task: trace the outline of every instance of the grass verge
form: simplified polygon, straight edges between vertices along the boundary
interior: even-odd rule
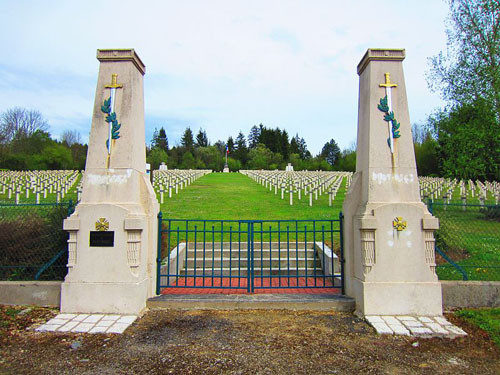
[[[500,308],[485,308],[483,309],[463,309],[456,312],[456,315],[464,319],[480,328],[488,333],[490,337],[500,349]]]

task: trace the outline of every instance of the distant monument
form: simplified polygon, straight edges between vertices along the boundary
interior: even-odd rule
[[[229,173],[230,171],[229,172],[228,161],[228,157],[229,149],[227,145],[226,148],[225,162],[224,166],[223,173]]]
[[[292,164],[291,163],[287,163],[289,164],[287,165],[285,171],[288,172],[293,172],[294,170],[294,168]]]
[[[160,166],[159,165],[159,170],[162,171],[166,171],[168,170],[168,166],[164,163],[166,162],[162,162]]]
[[[145,300],[155,294],[155,259],[157,239],[157,217],[159,206],[146,171],[145,129],[144,120],[143,78],[145,66],[132,48],[111,50],[97,50],[97,57],[100,64],[81,200],[74,213],[64,223],[64,229],[69,231],[68,273],[62,286],[61,295],[61,312],[108,313],[136,314],[145,308]]]
[[[419,188],[402,63],[405,57],[405,49],[368,49],[358,66],[359,90],[356,172],[343,205],[345,220],[346,293],[356,299],[356,311],[363,315],[442,315],[441,286],[435,273],[434,237],[432,232],[438,228],[438,220],[431,215],[420,199]]]

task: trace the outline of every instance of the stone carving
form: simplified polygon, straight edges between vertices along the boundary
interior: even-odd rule
[[[427,264],[430,267],[434,274],[436,273],[435,252],[435,244],[434,231],[432,230],[424,230],[425,252],[425,259]]]
[[[76,263],[77,259],[77,231],[69,231],[68,248],[68,262],[67,266],[69,267],[73,267]]]
[[[127,230],[127,262],[130,267],[138,267],[140,264],[141,237],[141,230]]]
[[[363,266],[364,274],[368,274],[371,270],[376,261],[375,252],[375,230],[361,230],[361,241],[363,262]]]

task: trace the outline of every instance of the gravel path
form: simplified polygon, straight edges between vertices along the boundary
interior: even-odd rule
[[[122,335],[52,333],[42,333],[26,328],[57,314],[56,310],[37,308],[20,316],[12,312],[5,320],[6,307],[1,311],[4,318],[0,327],[0,374],[104,374],[346,374],[500,374],[500,353],[484,332],[472,328],[450,314],[447,318],[468,332],[468,337],[453,339],[419,339],[406,337],[377,335],[367,323],[351,314],[307,311],[266,311],[262,310],[244,311],[150,311],[140,318]]]

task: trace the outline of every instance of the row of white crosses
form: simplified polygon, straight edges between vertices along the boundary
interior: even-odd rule
[[[331,206],[340,187],[345,177],[347,188],[350,184],[352,179],[352,172],[334,172],[312,171],[284,171],[252,170],[240,170],[240,173],[244,174],[271,191],[274,189],[275,195],[278,195],[278,189],[281,193],[281,199],[285,199],[285,194],[289,195],[289,204],[293,206],[294,194],[297,194],[297,198],[301,200],[303,195],[309,197],[309,206],[313,206],[313,200],[317,200],[321,195],[325,193],[329,195],[329,206]]]
[[[173,193],[178,194],[179,191],[201,177],[212,172],[211,170],[153,170],[153,186],[156,192],[158,192],[160,196],[160,204],[164,204],[164,194],[168,192],[168,197],[171,198]]]
[[[442,199],[445,204],[449,203],[456,189],[459,189],[460,198],[463,204],[467,204],[468,199],[479,200],[479,205],[484,205],[489,193],[491,198],[495,200],[495,204],[499,204],[500,198],[500,183],[495,181],[492,182],[488,181],[485,182],[468,180],[468,181],[454,179],[450,179],[431,177],[419,177],[421,198],[424,200],[429,199],[435,200]]]
[[[70,190],[77,180],[81,172],[73,170],[58,170],[54,171],[0,171],[0,193],[3,199],[10,201],[14,199],[16,205],[25,202],[32,202],[29,195],[34,194],[36,204],[40,204],[42,199],[47,199],[49,194],[56,194],[56,202],[59,203]]]

